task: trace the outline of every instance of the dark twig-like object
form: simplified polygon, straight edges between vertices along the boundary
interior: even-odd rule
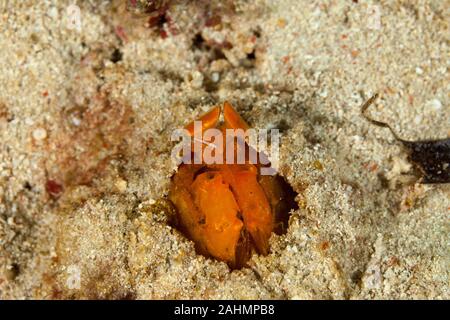
[[[367,115],[367,110],[374,102],[377,98],[379,94],[374,94],[369,100],[365,102],[361,108],[362,115],[371,123],[377,126],[389,129],[396,139],[402,143],[408,150],[410,162],[413,162],[422,174],[421,183],[450,183],[450,138],[438,140],[408,141],[403,139],[398,136],[389,124],[373,119]]]

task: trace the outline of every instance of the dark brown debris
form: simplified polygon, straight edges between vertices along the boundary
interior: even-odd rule
[[[427,184],[436,183],[450,183],[450,138],[445,139],[433,140],[409,141],[400,138],[390,126],[386,123],[375,120],[368,116],[366,112],[369,106],[372,105],[378,96],[378,94],[376,94],[363,104],[361,111],[363,115],[368,121],[377,126],[387,128],[391,131],[395,138],[402,143],[404,147],[408,150],[409,156],[409,160],[414,164],[421,174],[421,183]]]

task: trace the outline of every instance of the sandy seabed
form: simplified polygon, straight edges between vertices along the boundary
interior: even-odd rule
[[[360,114],[360,105],[376,91],[381,95],[371,110],[372,116],[391,124],[398,135],[409,140],[449,138],[449,1],[268,1],[174,1],[160,18],[125,11],[125,1],[47,1],[2,1],[0,9],[0,299],[162,299],[167,298],[234,299],[449,299],[450,186],[405,183],[412,169],[405,150],[388,130],[370,125]],[[159,200],[167,194],[170,178],[175,171],[171,161],[170,133],[224,100],[229,100],[252,127],[282,129],[280,171],[297,193],[298,210],[292,213],[286,235],[272,236],[269,256],[253,256],[247,268],[231,271],[225,263],[197,255],[193,243],[170,226]]]

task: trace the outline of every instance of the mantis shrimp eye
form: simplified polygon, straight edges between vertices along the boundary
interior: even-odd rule
[[[287,229],[290,211],[298,208],[295,199],[296,194],[280,175],[260,175],[260,169],[265,166],[259,162],[253,163],[246,158],[244,163],[237,164],[228,162],[212,163],[204,161],[193,164],[181,164],[177,172],[172,178],[169,195],[169,199],[176,209],[175,226],[191,240],[195,243],[197,251],[201,254],[226,262],[231,268],[240,268],[246,265],[253,251],[266,256],[270,251],[269,242],[272,232],[283,234]],[[224,123],[218,127],[220,108],[216,107],[200,118],[202,131],[212,128],[219,129],[223,134],[229,129],[249,129],[248,125],[227,101],[223,106]],[[229,143],[216,144],[215,155],[221,159],[225,159],[225,148],[229,148]],[[194,136],[194,124],[190,123],[186,128],[190,135]],[[251,147],[245,141],[243,149],[249,151]],[[206,141],[206,146],[216,141]],[[240,152],[236,147],[233,152]],[[194,153],[199,150],[194,148]],[[197,155],[192,154],[192,159]]]

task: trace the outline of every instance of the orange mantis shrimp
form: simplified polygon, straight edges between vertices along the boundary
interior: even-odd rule
[[[244,164],[208,164],[204,161],[192,164],[181,164],[173,177],[169,193],[169,199],[175,206],[177,213],[177,225],[182,232],[195,243],[198,252],[225,262],[232,268],[240,268],[246,265],[251,256],[253,251],[266,256],[269,252],[269,240],[273,231],[281,234],[287,227],[288,216],[290,209],[296,209],[295,194],[292,189],[280,176],[270,175],[260,175],[259,168],[264,165],[258,162],[253,165],[246,155]],[[202,132],[211,128],[216,128],[224,133],[228,129],[241,129],[246,130],[250,127],[227,101],[223,106],[223,124],[219,125],[221,109],[218,105],[199,118]],[[225,149],[231,146],[228,142],[224,144],[215,144],[219,156],[225,157]],[[190,136],[194,138],[194,121],[185,127]],[[204,139],[204,145],[210,145],[216,143],[212,140]],[[251,148],[246,142],[244,147],[247,151]]]

